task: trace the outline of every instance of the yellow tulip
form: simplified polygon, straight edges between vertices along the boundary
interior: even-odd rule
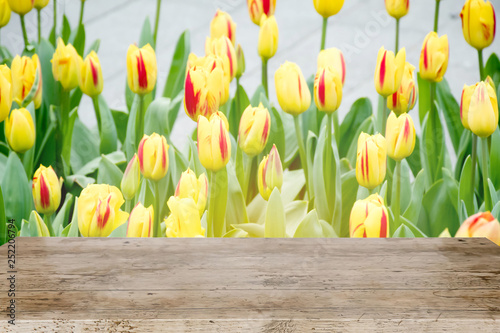
[[[236,33],[236,25],[233,21],[230,15],[226,12],[222,11],[218,9],[214,17],[211,22],[210,27],[210,32],[211,38],[217,38],[225,36],[231,41],[233,45],[235,45]]]
[[[58,37],[57,46],[55,52],[51,61],[52,63],[52,69],[53,75],[55,80],[60,82],[63,87],[66,91],[70,91],[78,86],[78,70],[79,56],[72,44],[65,45],[62,39]]]
[[[106,237],[110,235],[112,231],[121,225],[126,222],[129,214],[120,210],[120,208],[125,201],[119,189],[114,186],[103,184],[92,184],[83,189],[78,199],[77,211],[78,221],[78,225],[80,232],[83,237]]]
[[[379,50],[377,58],[377,63],[374,78],[375,87],[378,93],[383,97],[387,97],[395,93],[398,89],[400,87],[405,67],[406,57],[406,53],[405,48],[402,48],[395,57],[393,52],[386,50],[383,46]]]
[[[120,186],[122,192],[126,200],[132,200],[137,192],[139,188],[140,184],[140,163],[137,154],[134,155],[128,164],[123,175]]]
[[[500,246],[500,224],[498,220],[494,218],[490,212],[481,212],[471,216],[463,222],[454,237],[486,237],[494,243]]]
[[[242,48],[240,44],[239,43],[236,49],[237,65],[236,78],[239,78],[244,74],[245,70],[245,61],[244,54]]]
[[[211,38],[207,37],[205,45],[205,49],[206,55],[214,55],[220,57],[222,60],[223,69],[225,77],[228,78],[229,82],[235,77],[237,70],[237,64],[236,53],[233,45],[229,39],[225,36],[217,38]]]
[[[224,70],[223,62],[221,57],[212,54],[198,58],[193,52],[188,56],[188,60],[186,68],[186,75],[188,74],[189,70],[195,67],[199,68],[203,68],[208,76],[205,81],[208,89],[211,94],[220,96],[219,101],[219,106],[224,104],[228,101],[230,93],[229,90],[231,77],[225,75]],[[190,83],[194,84],[192,85],[199,84],[202,88],[204,80],[199,81],[194,80]],[[200,90],[201,88],[194,86],[194,89]],[[203,99],[201,97],[199,102],[203,103]],[[197,121],[197,114],[193,120]]]
[[[465,40],[476,49],[481,50],[491,45],[495,37],[496,21],[494,7],[490,1],[485,2],[484,0],[467,0],[464,5],[460,14],[462,22],[462,29]]]
[[[91,53],[82,61],[80,65],[79,76],[79,86],[83,93],[91,97],[96,97],[102,92],[103,88],[103,78],[102,71],[99,59],[95,51],[91,51]]]
[[[61,199],[61,194],[62,178],[59,179],[52,166],[46,167],[41,165],[36,171],[33,177],[32,190],[33,197],[36,210],[41,214],[51,215],[58,209]]]
[[[208,120],[205,116],[198,117],[197,141],[199,158],[202,165],[207,169],[215,172],[220,170],[225,167],[229,160],[231,155],[231,143],[228,131],[229,127],[226,117],[220,112],[214,112]]]
[[[420,73],[420,77],[431,82],[441,82],[448,66],[449,54],[449,48],[447,34],[439,37],[436,32],[430,32],[426,37],[423,44],[420,56],[419,67]]]
[[[476,86],[470,100],[468,115],[468,124],[472,132],[480,137],[489,137],[497,129],[499,117],[498,112],[498,106],[497,97],[495,92],[491,85],[484,82],[480,82]]]
[[[316,10],[319,14],[325,18],[327,18],[336,14],[340,11],[344,3],[344,0],[313,0],[314,6]]]
[[[167,174],[169,163],[169,158],[168,154],[169,144],[168,146],[165,136],[154,133],[150,136],[144,135],[139,145],[138,152],[138,156],[141,172],[145,178],[155,181],[159,181]]]
[[[259,192],[263,198],[267,201],[269,198],[274,188],[279,188],[277,189],[281,191],[283,180],[283,170],[281,162],[279,153],[274,143],[273,146],[269,154],[270,155],[265,156],[259,165],[258,174],[258,186]]]
[[[342,100],[342,89],[343,87],[340,73],[332,66],[328,66],[319,70],[318,71],[315,77],[314,86],[314,97],[315,103],[319,111],[322,111],[328,113],[334,113],[339,107]]]
[[[195,172],[188,168],[185,172],[182,173],[176,188],[175,192],[175,196],[181,199],[186,198],[192,198],[194,201],[199,211],[200,216],[202,216],[206,206],[208,191],[208,180],[205,173],[201,174],[197,179]]]
[[[409,157],[413,152],[416,140],[416,135],[413,121],[410,115],[406,113],[401,114],[398,118],[394,112],[391,112],[387,120],[386,133],[387,151],[387,155],[396,161],[400,161],[405,158]]]
[[[317,68],[318,72],[321,68],[332,66],[340,74],[343,86],[345,81],[346,67],[344,57],[342,53],[339,49],[335,48],[331,48],[327,49],[321,50],[318,56],[317,63]]]
[[[139,202],[133,209],[130,214],[127,227],[126,237],[135,237],[139,238],[144,237],[152,237],[152,231],[154,214],[153,205],[146,208]]]
[[[274,14],[276,6],[276,0],[247,0],[247,4],[250,17],[253,23],[260,25],[262,15],[272,16]]]
[[[34,8],[37,8],[35,9],[40,10],[47,6],[49,2],[49,0],[34,0]]]
[[[279,33],[277,24],[276,20],[274,16],[266,16],[264,13],[261,18],[260,28],[258,42],[258,53],[260,57],[266,60],[272,58],[275,54],[277,50],[278,46]]]
[[[11,15],[11,10],[7,0],[0,0],[0,28],[5,26],[9,23]]]
[[[198,207],[192,198],[180,198],[173,196],[169,198],[167,204],[171,213],[165,221],[166,231],[166,237],[204,237],[205,233],[205,229],[202,229]]]
[[[258,107],[252,107],[250,104],[244,111],[240,120],[238,136],[239,134],[238,142],[239,146],[247,155],[252,156],[260,154],[266,146],[270,131],[271,121],[269,111],[260,103]]]
[[[385,0],[385,6],[388,13],[388,14],[396,19],[399,19],[407,14],[409,10],[409,0]]]
[[[42,98],[42,75],[40,62],[36,53],[31,58],[26,56],[21,57],[18,55],[14,58],[11,65],[12,77],[12,88],[13,100],[19,105],[26,105],[33,101],[37,110],[41,106]]]
[[[11,149],[18,153],[23,153],[32,148],[35,142],[35,129],[32,117],[29,111],[24,108],[12,110],[9,117],[6,118],[5,123],[5,135]]]
[[[12,92],[11,75],[11,71],[7,65],[0,65],[0,122],[4,121],[8,116],[10,112],[12,103]]]
[[[440,234],[438,237],[441,238],[450,238],[451,236],[451,235],[448,228],[445,228]]]
[[[148,44],[141,48],[139,48],[133,44],[129,46],[127,53],[127,79],[128,85],[131,91],[137,94],[144,95],[152,91],[156,85],[157,75],[157,63],[154,49]]]
[[[275,73],[275,85],[278,101],[283,111],[292,115],[299,115],[308,109],[311,103],[311,95],[306,82],[299,67],[294,63],[286,61],[285,63],[281,65]]]
[[[460,109],[460,115],[463,126],[465,128],[470,130],[468,119],[469,109],[471,98],[474,92],[477,85],[477,83],[475,84],[470,86],[464,85],[462,92],[461,98]]]
[[[35,0],[8,0],[9,5],[11,10],[16,13],[22,16],[26,14],[31,11],[34,7],[34,4]]]
[[[387,107],[398,115],[411,111],[414,107],[416,103],[418,92],[418,86],[417,81],[415,75],[415,67],[408,62],[406,62],[404,71],[402,79],[400,86],[396,92],[390,96],[387,100]]]
[[[365,199],[356,201],[351,211],[349,223],[350,235],[351,238],[385,238],[389,237],[389,217],[387,209],[384,204],[384,199],[377,194],[373,194]]]
[[[371,136],[362,132],[358,138],[356,168],[356,176],[358,183],[362,186],[371,190],[383,183],[386,173],[387,147],[385,138],[380,134],[373,135]]]

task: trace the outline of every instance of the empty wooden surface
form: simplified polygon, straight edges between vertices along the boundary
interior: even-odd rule
[[[17,238],[16,243],[17,260],[16,299],[16,329],[6,323],[7,285],[6,246],[2,247],[1,255],[4,261],[0,275],[2,314],[1,331],[24,332],[153,332],[160,331],[203,332],[305,332],[368,331],[500,331],[500,247],[485,239],[157,239],[107,239]]]

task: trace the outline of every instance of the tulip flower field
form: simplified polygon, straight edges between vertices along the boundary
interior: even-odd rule
[[[212,16],[202,55],[191,53],[188,30],[178,38],[163,92],[157,89],[157,60],[165,56],[156,53],[159,14],[153,25],[146,19],[137,43],[129,46],[126,57],[125,110],[112,110],[102,94],[104,84],[99,54],[99,40],[87,41],[82,20],[84,7],[95,4],[82,0],[80,22],[71,22],[64,16],[62,25],[55,20],[50,35],[27,36],[24,15],[35,10],[39,13],[57,0],[0,0],[0,27],[20,19],[25,47],[21,55],[0,46],[0,245],[7,241],[7,229],[14,225],[17,236],[70,237],[479,237],[486,237],[500,246],[500,132],[499,127],[500,61],[495,52],[483,60],[483,49],[495,46],[496,18],[493,3],[482,0],[453,1],[461,11],[463,38],[477,51],[478,59],[467,59],[477,64],[477,83],[465,82],[461,96],[453,96],[446,80],[449,59],[463,57],[450,50],[448,36],[438,30],[440,0],[435,0],[434,25],[422,39],[419,63],[411,64],[406,58],[410,50],[400,46],[399,23],[411,11],[410,0],[385,0],[386,11],[396,20],[395,49],[381,47],[376,58],[365,60],[373,65],[373,87],[379,95],[378,104],[362,97],[346,108],[350,111],[341,120],[337,111],[342,103],[344,81],[349,75],[342,50],[326,43],[328,18],[342,15],[343,0],[312,0],[322,32],[317,38],[317,73],[306,73],[290,58],[274,72],[268,72],[268,63],[279,50],[279,21],[275,19],[276,0],[247,0],[248,20],[237,23],[223,10],[205,14]],[[184,131],[188,144],[177,148],[170,138],[180,111],[197,124],[193,133]],[[258,50],[243,50],[238,41],[237,25],[258,25]],[[78,110],[83,94],[91,97],[98,129],[89,129],[78,118]],[[258,69],[262,82],[255,91],[246,91],[239,81],[249,67]],[[258,52],[262,63],[246,65],[244,52]],[[274,85],[276,96],[269,95],[269,86]],[[457,160],[450,159],[450,149],[454,150]]]

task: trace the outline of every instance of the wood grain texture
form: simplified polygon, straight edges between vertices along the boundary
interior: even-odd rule
[[[266,332],[409,331],[500,331],[500,247],[485,239],[189,239],[109,239],[17,238],[16,242],[17,262],[16,300],[17,310],[15,331],[3,320],[0,325],[0,331],[87,332],[153,332],[163,330],[182,332]],[[0,274],[2,318],[6,318],[7,290],[6,259]],[[6,246],[1,247],[1,257],[6,258]]]

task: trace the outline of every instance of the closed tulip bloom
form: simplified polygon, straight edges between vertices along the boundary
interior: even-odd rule
[[[475,84],[470,86],[464,85],[462,92],[460,106],[460,117],[464,128],[471,130],[470,129],[468,119],[469,109],[471,98],[474,92],[477,85],[478,84]]]
[[[127,53],[127,79],[128,85],[131,91],[137,94],[144,95],[152,91],[156,85],[157,75],[157,63],[154,49],[148,44],[141,48],[139,48],[133,44],[129,46]]]
[[[356,168],[356,176],[358,183],[362,186],[371,190],[383,183],[386,173],[387,148],[386,139],[381,134],[371,135],[362,132],[358,138]]]
[[[79,74],[79,86],[83,93],[91,97],[95,97],[101,94],[103,87],[103,80],[102,71],[99,59],[95,51],[91,51],[91,53],[81,62]]]
[[[8,3],[12,11],[22,16],[26,14],[31,11],[34,7],[35,0],[8,0]]]
[[[77,87],[78,85],[78,68],[79,56],[72,44],[65,45],[62,39],[58,37],[57,46],[55,52],[51,61],[52,63],[52,69],[53,75],[55,80],[60,82],[64,89],[64,90],[69,91]]]
[[[274,188],[278,188],[280,191],[283,183],[283,170],[281,162],[279,153],[274,143],[273,146],[269,154],[270,155],[265,156],[259,165],[258,174],[258,186],[259,192],[263,198],[267,201],[269,198]]]
[[[399,19],[407,14],[409,10],[409,0],[385,0],[385,5],[386,9],[390,16],[394,17],[395,19]]]
[[[215,172],[220,170],[225,167],[229,160],[231,155],[231,143],[228,131],[229,127],[226,117],[220,112],[216,112],[210,116],[210,120],[203,116],[198,117],[197,141],[199,158],[202,165],[207,169]]]
[[[500,224],[498,220],[494,218],[490,212],[482,212],[471,216],[463,222],[454,237],[485,237],[500,246]]]
[[[389,217],[387,209],[384,204],[384,199],[377,194],[371,194],[368,198],[361,200],[355,202],[351,211],[349,223],[350,237],[353,238],[385,238],[389,237]]]
[[[292,115],[299,115],[308,109],[311,103],[311,95],[308,86],[300,69],[299,66],[294,63],[286,61],[285,63],[281,65],[275,73],[275,85],[278,101],[283,111]]]
[[[331,48],[327,49],[321,50],[318,56],[317,63],[317,68],[318,72],[321,68],[331,66],[340,74],[343,85],[345,81],[346,67],[344,57],[342,53],[339,49],[335,48]]]
[[[202,66],[194,66],[188,70],[186,77],[184,95],[185,93],[184,104],[184,108],[186,113],[192,120],[196,121],[200,115],[208,117],[218,110],[222,94],[225,90],[224,84],[223,74],[219,67],[215,67],[212,71],[208,70]]]
[[[409,157],[413,152],[415,146],[416,136],[414,124],[410,114],[404,113],[398,116],[392,111],[387,120],[386,133],[387,151],[387,155],[396,161],[400,161],[405,158]]]
[[[138,156],[141,172],[145,178],[155,181],[159,181],[167,174],[169,163],[169,158],[168,153],[169,145],[168,145],[165,137],[154,132],[151,136],[145,135],[140,142],[138,150]]]
[[[34,3],[34,8],[38,9],[39,10],[40,10],[47,6],[49,2],[49,0],[35,0]]]
[[[242,48],[240,44],[238,44],[236,50],[237,63],[237,67],[236,78],[239,78],[244,74],[245,70],[245,59],[244,54]]]
[[[21,57],[18,55],[14,58],[11,64],[12,79],[12,88],[13,100],[20,105],[26,105],[33,101],[37,110],[41,106],[42,98],[42,75],[40,62],[38,57],[35,53],[31,58],[26,56]]]
[[[260,154],[266,145],[270,133],[271,121],[269,111],[260,103],[258,107],[252,107],[250,104],[244,111],[240,120],[238,136],[239,136],[238,141],[239,146],[247,155],[252,156]]]
[[[484,0],[467,0],[464,5],[460,14],[462,21],[462,29],[465,40],[476,49],[481,50],[491,45],[495,37],[496,27],[496,20],[494,8],[490,1],[485,2]]]
[[[406,59],[406,53],[405,48],[402,48],[395,57],[393,52],[386,50],[383,46],[379,50],[377,58],[377,63],[374,78],[375,87],[378,93],[383,97],[387,97],[393,94],[397,91],[401,84],[405,67]]]
[[[49,215],[53,214],[59,207],[61,199],[61,194],[62,178],[58,178],[57,175],[51,166],[47,167],[41,165],[36,171],[33,177],[32,187],[32,191],[35,207],[38,213]]]
[[[274,14],[276,6],[276,0],[247,0],[247,4],[250,17],[253,23],[260,25],[262,15],[270,16]]]
[[[279,33],[277,23],[274,15],[269,17],[263,14],[261,18],[260,28],[258,42],[258,53],[260,57],[266,60],[272,58],[275,54],[277,50],[278,46]]]
[[[0,123],[5,120],[8,116],[10,112],[12,103],[12,94],[11,71],[7,65],[0,65]]]
[[[319,14],[325,18],[327,18],[336,14],[340,11],[344,3],[344,0],[313,0],[314,6],[316,10]]]
[[[134,155],[128,164],[123,175],[120,186],[123,194],[126,200],[132,200],[137,192],[139,188],[140,184],[140,163],[137,154]]]
[[[206,40],[205,47],[206,55],[212,55],[220,57],[222,60],[224,75],[229,79],[229,83],[235,77],[237,70],[237,64],[236,53],[233,45],[229,39],[225,36],[217,38],[208,38],[208,36]]]
[[[495,92],[491,85],[484,82],[481,82],[477,84],[471,97],[468,113],[468,124],[472,132],[480,137],[488,137],[493,134],[497,127],[499,118],[497,97]]]
[[[78,221],[78,225],[80,232],[83,237],[106,237],[110,235],[112,231],[127,221],[129,214],[120,210],[120,208],[125,201],[121,193],[117,187],[105,184],[90,184],[82,191],[78,199],[77,211]]]
[[[139,202],[133,209],[130,214],[128,221],[126,237],[134,237],[139,238],[152,236],[152,230],[154,214],[153,206],[152,205],[146,208]]]
[[[5,26],[9,23],[11,15],[11,10],[7,0],[0,0],[0,28]]]
[[[426,37],[423,44],[420,56],[419,67],[420,73],[420,77],[431,82],[441,82],[448,66],[449,54],[449,48],[447,34],[439,37],[436,32],[430,32]]]
[[[225,36],[231,41],[233,45],[235,45],[236,35],[236,25],[233,21],[230,15],[226,12],[222,11],[218,9],[210,24],[210,32],[211,38],[217,38]]]
[[[5,123],[5,136],[12,150],[18,153],[23,153],[32,148],[35,142],[35,129],[32,117],[29,111],[24,108],[12,110],[9,117],[6,118]]]
[[[208,180],[205,173],[201,174],[197,179],[195,172],[188,168],[185,172],[182,173],[176,188],[175,192],[175,196],[181,199],[186,198],[192,198],[197,206],[200,216],[202,216],[206,206],[208,191]]]
[[[198,207],[192,198],[180,198],[175,196],[171,196],[167,203],[171,213],[165,221],[166,231],[166,237],[204,237],[205,233],[205,229],[202,229]]]
[[[332,113],[338,109],[342,100],[342,91],[343,87],[340,74],[332,65],[319,70],[315,76],[314,87],[314,97],[315,103],[319,111],[322,111],[328,113]]]
[[[416,103],[418,92],[418,87],[415,75],[415,67],[408,62],[406,62],[404,71],[402,79],[400,86],[396,92],[390,96],[387,100],[387,107],[391,110],[398,115],[411,111],[414,107]]]

